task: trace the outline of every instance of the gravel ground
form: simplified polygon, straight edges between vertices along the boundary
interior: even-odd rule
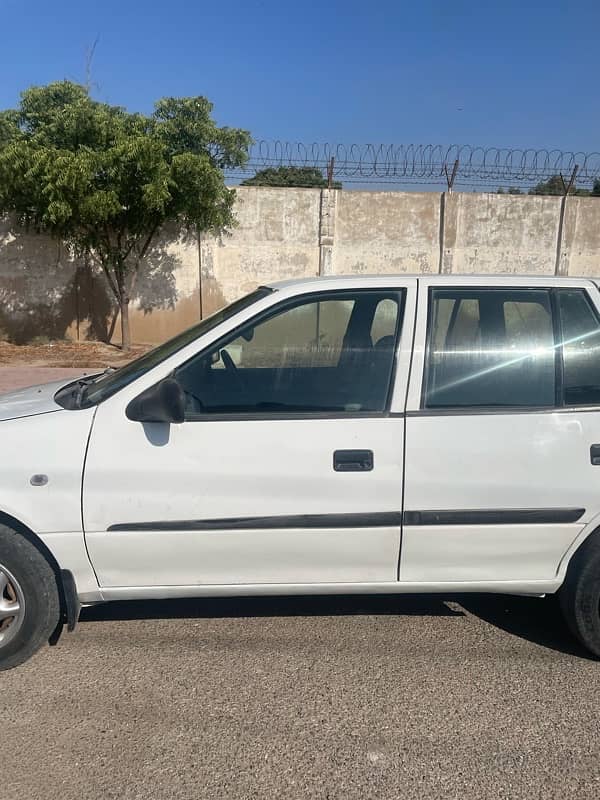
[[[37,368],[22,366],[2,366],[0,369],[0,394],[36,384],[41,384],[54,381],[76,377],[86,373],[90,373],[94,370],[85,367],[73,368]]]
[[[553,600],[493,596],[429,597],[285,598],[119,603],[84,610],[78,629],[22,667],[0,675],[2,701],[0,799],[56,800],[264,798],[390,798],[486,798],[597,798],[600,794],[600,667],[569,637]]]
[[[74,342],[64,340],[33,343],[22,345],[17,345],[0,340],[0,367],[13,366],[72,368],[84,366],[102,369],[109,366],[120,366],[150,349],[150,345],[135,345],[126,353],[116,346],[96,341]]]

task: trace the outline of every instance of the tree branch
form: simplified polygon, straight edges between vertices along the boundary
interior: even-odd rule
[[[104,259],[101,259],[100,263],[104,272],[110,287],[117,301],[120,301],[120,292],[116,284]]]
[[[159,221],[156,221],[152,228],[150,233],[145,242],[138,256],[137,262],[139,263],[145,256],[150,244],[156,233],[159,226]]]
[[[110,269],[107,264],[106,259],[95,250],[91,248],[88,251],[90,256],[102,269],[107,279],[110,288],[118,301],[119,298],[119,292],[113,277],[110,272]]]
[[[125,261],[129,256],[135,245],[137,241],[135,237],[132,237],[129,241],[128,245],[125,250],[123,254],[123,257]]]
[[[132,294],[137,281],[140,264],[146,254],[159,227],[159,221],[156,221],[151,230],[137,256],[132,273],[129,289],[129,293]],[[129,251],[130,253],[133,248],[133,244]]]

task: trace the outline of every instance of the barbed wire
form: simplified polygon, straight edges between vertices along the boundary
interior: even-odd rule
[[[577,186],[591,184],[600,177],[600,152],[590,152],[522,148],[479,147],[471,145],[424,145],[300,143],[276,140],[257,140],[251,147],[248,161],[244,168],[229,172],[229,177],[247,177],[264,168],[285,166],[314,167],[324,172],[333,166],[333,178],[376,183],[406,183],[414,180],[433,183],[444,181],[447,171],[456,168],[456,182],[482,183],[491,186],[497,184],[530,185],[558,174],[569,177],[577,166]]]

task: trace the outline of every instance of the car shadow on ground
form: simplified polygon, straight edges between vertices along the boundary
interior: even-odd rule
[[[302,616],[402,615],[431,616],[464,616],[464,612],[449,607],[439,595],[312,595],[308,596],[262,596],[199,598],[164,600],[116,601],[82,609],[81,622],[116,620],[195,618],[297,617]]]
[[[588,660],[598,660],[580,644],[569,630],[562,614],[557,596],[551,595],[543,598],[502,595],[475,594],[456,596],[455,600],[470,614],[512,635],[554,651]]]
[[[572,636],[562,617],[557,599],[553,597],[539,598],[481,594],[451,595],[420,594],[416,595],[361,595],[325,596],[197,598],[164,600],[116,601],[83,609],[80,621],[85,624],[98,621],[160,619],[322,616],[385,615],[437,617],[464,617],[469,614],[509,634],[557,652],[586,659],[594,658]]]

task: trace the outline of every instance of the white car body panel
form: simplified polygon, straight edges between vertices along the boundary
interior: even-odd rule
[[[556,574],[563,555],[598,507],[600,488],[600,471],[589,463],[589,443],[600,441],[600,413],[541,412],[406,417],[407,458],[405,509],[442,509],[446,510],[582,508],[586,511],[574,525],[560,523],[528,526],[507,525],[404,527],[400,576],[402,580],[443,580],[453,573],[463,579],[549,578]],[[557,482],[557,464],[570,466]]]
[[[101,593],[104,600],[153,599],[170,599],[190,597],[223,597],[309,595],[354,594],[397,594],[436,593],[440,594],[489,592],[540,597],[557,591],[560,587],[561,581],[557,578],[552,580],[476,581],[444,581],[424,582],[412,581],[332,583],[236,584],[207,585],[118,587],[103,588]]]
[[[165,521],[324,514],[398,512],[401,502],[403,419],[229,421],[195,422],[172,427],[168,442],[158,446],[147,439],[142,426],[120,415],[118,419],[100,407],[92,435],[84,483],[84,515],[87,545],[102,586],[210,583],[231,583],[369,581],[396,579],[401,527],[314,529],[299,531],[289,527],[270,530],[159,531],[107,530],[111,525]],[[333,450],[368,448],[377,452],[376,469],[366,474],[333,472]],[[107,431],[115,429],[125,458],[111,459],[112,442]]]
[[[95,408],[76,411],[58,410],[54,412],[0,422],[0,446],[3,457],[0,461],[0,510],[14,517],[38,534],[57,533],[82,530],[80,495],[85,453]],[[43,475],[47,477],[46,485],[31,485],[32,475]]]
[[[63,569],[72,571],[82,603],[113,599],[255,594],[488,591],[533,594],[553,593],[561,586],[571,556],[582,541],[600,525],[600,468],[590,464],[590,444],[600,442],[600,407],[434,412],[421,410],[429,287],[584,287],[600,312],[600,296],[593,282],[558,277],[466,276],[385,276],[335,277],[283,282],[269,295],[177,352],[93,409],[63,410],[53,399],[64,381],[0,396],[0,518],[13,518],[39,536]],[[407,296],[389,411],[365,416],[240,420],[206,419],[178,424],[131,422],[124,414],[129,402],[235,326],[287,298],[308,292],[356,288],[405,288]],[[481,524],[412,524],[409,516],[397,524],[304,527],[288,523],[269,528],[193,529],[172,527],[177,521],[354,514],[409,514],[424,511],[466,512],[479,509],[516,510],[582,509],[577,520]],[[375,470],[364,473],[334,473],[331,458],[335,449],[370,449],[375,453]],[[141,530],[135,526],[153,521],[170,524],[170,529]],[[47,485],[32,486],[33,474],[48,475]]]
[[[64,410],[55,402],[54,397],[59,388],[65,385],[66,380],[24,388],[0,396],[0,422],[15,419]]]
[[[35,403],[27,399],[21,406],[21,411],[30,415],[0,422],[0,509],[3,514],[18,521],[39,536],[55,558],[61,568],[72,572],[80,597],[92,600],[102,600],[97,580],[87,554],[81,519],[81,483],[86,448],[95,410],[66,411],[56,404],[53,412],[38,410],[37,415],[31,415]],[[34,474],[47,476],[46,485],[32,485],[31,479]],[[53,396],[62,383],[48,385],[45,399],[40,403],[47,403],[48,392]],[[16,406],[11,398],[9,405],[13,414]],[[5,398],[0,397],[0,409]]]
[[[541,509],[559,507],[581,507],[587,510],[579,521],[586,524],[600,492],[600,470],[591,465],[589,455],[590,442],[600,441],[600,414],[565,411],[557,413],[504,413],[427,416],[407,417],[407,454],[411,467],[407,472],[405,490],[405,509],[467,509],[488,508]],[[556,481],[557,467],[569,463],[569,467]],[[433,491],[435,499],[433,506],[431,496]]]
[[[403,533],[400,581],[421,582],[541,580],[553,580],[556,576],[561,559],[584,526],[575,524],[554,525],[550,527],[533,525],[403,526]]]
[[[40,534],[39,538],[52,554],[61,569],[70,571],[75,582],[79,599],[82,604],[93,603],[106,599],[100,589],[97,578],[89,558],[81,526],[78,530],[71,531]]]
[[[216,531],[170,531],[164,534],[149,532],[93,533],[87,535],[88,546],[103,590],[117,587],[174,586],[277,584],[369,583],[395,581],[400,543],[400,526],[357,529],[349,528],[293,529]]]

